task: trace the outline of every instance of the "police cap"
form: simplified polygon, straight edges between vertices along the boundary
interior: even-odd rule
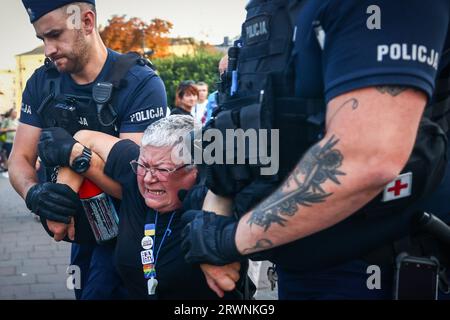
[[[26,9],[30,19],[30,22],[33,23],[46,14],[52,11],[62,7],[68,4],[76,2],[84,2],[89,3],[95,6],[95,0],[36,0],[22,0],[23,3]]]

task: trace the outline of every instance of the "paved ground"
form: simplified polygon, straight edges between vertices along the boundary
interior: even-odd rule
[[[10,185],[8,180],[0,175],[0,300],[11,299],[74,299],[73,291],[68,290],[66,286],[67,275],[66,271],[69,263],[70,244],[63,242],[57,243],[45,234],[40,223],[36,221],[31,213],[29,213],[23,201],[15,192]],[[269,290],[269,283],[265,280],[268,263],[263,263],[261,271],[257,268],[252,269],[252,277],[259,279],[258,289],[256,299],[276,299],[276,291]]]
[[[67,276],[66,272],[69,261],[70,244],[66,243],[57,243],[45,234],[40,223],[35,220],[32,214],[28,210],[22,200],[14,191],[6,178],[0,176],[0,299],[74,299],[73,291],[68,290],[66,286]]]

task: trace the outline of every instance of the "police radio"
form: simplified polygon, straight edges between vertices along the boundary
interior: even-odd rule
[[[101,125],[106,127],[110,126],[114,124],[117,118],[117,114],[116,112],[109,102],[110,102],[114,88],[112,83],[108,82],[99,82],[94,85],[92,91],[92,95],[93,99],[97,106],[97,116],[99,121]]]
[[[238,75],[237,71],[238,59],[240,51],[240,48],[238,43],[234,43],[236,44],[228,50],[228,63],[227,74],[230,78],[229,77],[230,85],[230,96],[233,96],[236,91],[237,91],[238,87]]]
[[[220,80],[218,83],[218,89],[219,93],[218,103],[219,105],[224,102],[227,101],[228,97],[233,96],[237,92],[238,88],[238,72],[237,68],[240,51],[242,44],[240,40],[235,41],[233,46],[228,49],[228,63],[227,70],[220,76]]]

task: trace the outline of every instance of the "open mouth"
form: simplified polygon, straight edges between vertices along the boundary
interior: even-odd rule
[[[146,193],[154,196],[161,196],[167,193],[165,192],[167,191],[161,190],[154,190],[146,189]]]

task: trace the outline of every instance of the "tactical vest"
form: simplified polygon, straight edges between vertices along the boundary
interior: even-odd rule
[[[302,0],[253,0],[247,6],[247,16],[242,28],[241,45],[229,49],[229,64],[227,72],[222,78],[218,107],[213,114],[213,118],[203,129],[215,128],[225,132],[226,129],[280,129],[280,170],[277,176],[265,177],[259,175],[259,165],[233,166],[227,169],[236,182],[230,186],[218,185],[214,183],[214,176],[207,179],[208,186],[214,193],[225,196],[235,196],[248,184],[258,179],[274,181],[273,191],[291,171],[308,149],[322,138],[324,133],[326,106],[324,100],[302,99],[295,96],[294,89],[293,58],[293,39],[295,32],[294,22],[302,5]],[[308,237],[253,257],[281,263],[285,266],[304,270],[318,266],[325,267],[337,264],[375,248],[382,243],[394,240],[400,236],[399,228],[408,224],[413,211],[408,209],[418,199],[428,194],[435,189],[443,177],[446,163],[447,138],[443,129],[448,130],[448,115],[450,108],[450,100],[448,90],[444,100],[440,101],[440,106],[428,106],[427,111],[421,121],[413,152],[402,173],[412,173],[412,196],[389,202],[382,202],[382,193],[347,220],[333,227]],[[428,110],[443,109],[446,105],[445,116],[439,111],[440,121],[430,115]],[[309,252],[305,256],[300,252]],[[246,160],[251,156],[246,153]],[[293,254],[299,258],[292,259]],[[336,239],[340,244],[335,246]]]
[[[247,6],[247,18],[242,27],[242,35],[240,45],[230,48],[228,70],[223,76],[219,88],[218,106],[213,113],[212,119],[203,130],[213,128],[221,130],[225,137],[227,129],[267,129],[270,136],[272,129],[279,129],[279,140],[280,170],[276,176],[260,176],[261,163],[251,164],[251,155],[246,149],[245,158],[247,165],[226,165],[235,182],[228,185],[209,185],[210,189],[219,195],[232,196],[255,179],[280,182],[292,169],[305,151],[312,145],[321,139],[324,131],[325,107],[324,99],[305,99],[294,96],[293,47],[294,20],[300,8],[300,1],[264,1],[259,0],[250,2]],[[272,146],[269,139],[267,146],[270,154]],[[231,150],[224,149],[225,155]]]
[[[37,113],[43,124],[43,128],[52,127],[61,127],[73,135],[80,130],[87,129],[101,132],[115,136],[119,136],[119,131],[117,125],[117,91],[126,86],[125,77],[130,68],[135,65],[146,66],[153,67],[149,61],[141,57],[136,53],[128,53],[123,55],[118,56],[114,62],[109,73],[104,81],[95,83],[92,90],[92,94],[88,96],[79,96],[67,94],[61,91],[61,75],[57,70],[55,66],[50,60],[46,59],[45,66],[47,75],[44,87],[45,98],[38,109]]]

